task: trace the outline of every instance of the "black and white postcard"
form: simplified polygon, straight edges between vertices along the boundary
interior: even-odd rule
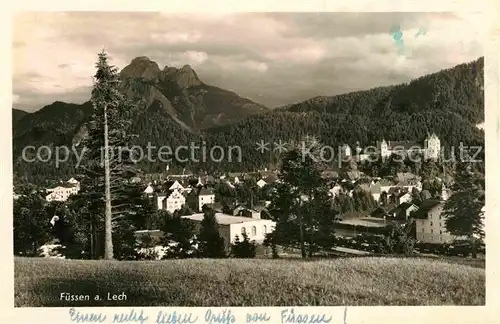
[[[188,1],[127,8],[116,2],[91,4],[75,12],[66,4],[49,11],[27,7],[10,14],[6,51],[11,53],[4,75],[6,97],[2,111],[2,198],[4,267],[6,323],[341,323],[493,323],[498,243],[496,212],[498,140],[498,29],[494,30],[494,7],[481,2],[450,3],[441,7],[431,2],[338,3],[331,1],[250,3]]]

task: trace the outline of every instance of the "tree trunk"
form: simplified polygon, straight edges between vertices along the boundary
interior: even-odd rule
[[[111,205],[110,182],[110,165],[109,148],[108,129],[107,104],[104,108],[104,148],[105,152],[104,157],[105,179],[105,254],[104,258],[107,260],[112,260],[113,258],[112,226],[112,212]]]
[[[90,224],[90,253],[89,257],[92,261],[94,258],[94,254],[95,256],[94,249],[94,236],[93,221],[91,217]]]
[[[471,234],[471,252],[472,258],[476,259],[477,257],[477,249],[476,240]]]
[[[299,216],[299,224],[300,236],[300,240],[301,254],[302,258],[306,258],[306,252],[304,238],[304,232],[302,216],[300,214]]]

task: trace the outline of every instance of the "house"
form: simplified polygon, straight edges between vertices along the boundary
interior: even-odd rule
[[[377,142],[377,149],[381,156],[384,158],[391,156],[393,154],[403,154],[405,155],[413,153],[419,153],[423,154],[425,159],[438,159],[441,151],[440,141],[436,134],[433,133],[425,139],[423,143],[415,141],[385,141],[383,138],[381,142]]]
[[[210,205],[215,203],[215,194],[210,190],[205,188],[201,188],[198,194],[198,204],[200,213],[203,209],[203,205]]]
[[[167,186],[168,190],[173,190],[184,191],[184,186],[178,181],[180,180],[176,180],[172,181],[167,181],[165,185]]]
[[[154,192],[155,191],[154,188],[150,182],[145,189],[144,188],[144,192],[143,190],[144,194],[148,195],[152,195]]]
[[[443,186],[443,188],[440,199],[428,199],[424,201],[418,206],[418,210],[413,213],[413,217],[415,218],[417,240],[427,243],[449,243],[458,238],[451,234],[446,230],[445,219],[442,215],[442,211],[444,203],[449,198],[449,190]]]
[[[407,220],[413,212],[417,211],[418,207],[410,202],[403,202],[396,207],[389,211],[387,216],[395,219],[402,220]]]
[[[391,180],[387,179],[380,179],[374,184],[376,184],[380,186],[380,190],[381,194],[382,192],[389,193],[390,188],[395,186],[395,182]]]
[[[44,198],[48,201],[66,201],[71,195],[76,194],[80,191],[80,183],[76,179],[72,178],[70,180],[53,188],[50,188],[46,190],[49,194]]]
[[[369,190],[373,198],[376,202],[380,202],[380,198],[382,193],[388,194],[390,190],[394,185],[394,184],[391,180],[385,179],[373,179],[369,184]]]
[[[391,187],[389,190],[388,194],[390,195],[389,197],[389,201],[395,205],[399,205],[405,202],[409,202],[413,199],[412,198],[411,194],[407,189],[399,187]]]
[[[334,198],[342,192],[343,192],[343,188],[342,187],[339,183],[336,183],[330,186],[332,187],[329,190],[329,194],[330,194],[332,198]]]
[[[263,179],[259,179],[261,180],[257,181],[257,186],[260,188],[262,188],[267,185],[267,182]]]
[[[257,219],[261,219],[261,211],[260,211],[253,209],[247,209],[245,208],[240,211],[238,216],[248,217],[250,218]]]
[[[74,178],[70,178],[67,182],[68,184],[73,185],[79,189],[80,189],[80,182]]]
[[[186,199],[180,190],[170,190],[166,193],[160,193],[156,195],[157,205],[158,210],[166,210],[171,213],[173,213],[177,210],[180,210],[185,203]]]
[[[244,209],[245,211],[246,207],[242,205],[238,205],[234,207],[232,211],[232,215],[235,216],[240,216],[240,214]]]
[[[347,144],[343,144],[340,149],[341,157],[350,157],[352,154],[350,146]]]
[[[275,225],[276,225],[274,221],[263,219],[256,219],[248,217],[234,216],[221,213],[216,213],[215,216],[217,220],[220,234],[224,239],[226,250],[229,250],[231,242],[233,244],[237,235],[241,240],[243,232],[247,234],[250,240],[258,244],[262,244],[265,238],[265,235],[274,231]],[[204,214],[200,213],[181,217],[184,219],[192,221],[198,229],[198,230],[204,217]]]
[[[456,237],[446,231],[445,222],[444,218],[442,216],[443,201],[436,199],[430,199],[421,203],[418,210],[412,215],[415,219],[416,229],[416,237],[418,241],[428,243],[442,244],[443,243],[451,243]]]
[[[381,207],[377,207],[375,210],[370,213],[370,217],[379,218],[389,217],[390,215],[385,209]]]

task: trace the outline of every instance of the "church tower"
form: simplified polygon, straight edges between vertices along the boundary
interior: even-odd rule
[[[382,158],[389,157],[391,154],[390,150],[389,152],[387,141],[386,143],[385,139],[381,139],[383,140],[380,142],[379,148],[380,154]]]
[[[425,154],[424,154],[426,159],[429,159],[438,160],[441,152],[440,140],[439,139],[435,133],[431,134],[433,135],[428,136],[424,143]]]

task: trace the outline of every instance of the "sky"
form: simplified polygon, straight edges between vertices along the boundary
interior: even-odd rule
[[[162,68],[166,66],[180,67],[190,64],[204,83],[234,91],[241,96],[272,108],[297,102],[321,95],[333,95],[406,82],[421,76],[476,59],[483,55],[481,17],[475,14],[437,13],[283,13],[185,14],[144,12],[42,12],[17,14],[14,19],[13,46],[13,107],[32,112],[57,100],[75,103],[81,103],[89,99],[98,51],[104,50],[109,54],[112,64],[121,69],[138,56],[147,56]],[[404,46],[399,46],[395,39],[402,39]]]

